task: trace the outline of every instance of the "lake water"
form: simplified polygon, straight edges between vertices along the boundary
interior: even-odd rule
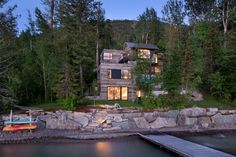
[[[236,155],[236,134],[228,133],[224,134],[220,134],[208,135],[183,136],[181,138],[197,143],[203,145],[216,149],[220,150],[233,155]]]
[[[156,146],[140,139],[135,137],[130,137],[126,138],[117,139],[109,140],[105,140],[83,141],[74,141],[58,140],[57,142],[41,144],[30,144],[8,145],[0,145],[0,157],[172,157],[177,156]]]

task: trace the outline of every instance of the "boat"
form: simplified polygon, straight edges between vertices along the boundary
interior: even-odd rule
[[[37,123],[37,121],[36,120],[32,121],[34,120],[24,119],[20,119],[16,120],[12,120],[14,121],[8,120],[4,121],[5,126],[6,125],[13,124],[31,124],[29,123],[33,124],[31,123]]]
[[[21,131],[25,131],[29,130],[29,131],[33,130],[37,128],[37,125],[35,124],[30,124],[32,123],[28,124],[16,124],[12,125],[10,124],[6,125],[3,129],[4,132],[14,132]]]
[[[13,116],[12,109],[10,113],[10,118],[9,120],[5,120],[4,123],[3,131],[6,132],[11,132],[24,131],[31,130],[29,131],[36,129],[37,127],[37,120],[32,120],[31,111],[29,111],[29,119],[21,119],[13,120]]]

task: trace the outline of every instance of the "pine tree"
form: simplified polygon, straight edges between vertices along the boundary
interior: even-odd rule
[[[6,12],[0,12],[0,110],[3,111],[7,109],[8,109],[8,107],[16,102],[15,96],[11,88],[10,89],[11,76],[10,78],[12,66],[14,65],[15,58],[16,38],[16,32],[17,34],[16,25],[16,18],[13,14],[13,12],[16,7],[17,6],[13,6],[13,7],[8,8]],[[0,2],[0,9],[4,4],[8,1],[3,1],[5,2]]]
[[[163,79],[163,83],[164,87],[170,94],[171,95],[175,95],[180,93],[180,89],[182,85],[183,88],[183,83],[189,74],[187,74],[188,70],[186,70],[190,67],[187,67],[189,56],[187,55],[188,53],[188,49],[186,45],[186,40],[184,40],[184,36],[183,33],[185,28],[184,27],[184,19],[186,14],[183,8],[183,3],[182,1],[174,0],[169,0],[165,6],[164,7],[162,11],[164,15],[164,19],[169,25],[166,29],[166,48],[165,56],[167,59],[167,64],[165,69],[164,70]]]
[[[91,73],[94,68],[96,45],[96,29],[96,23],[93,22],[96,21],[97,3],[93,0],[84,0],[80,1],[68,0],[61,0],[59,6],[59,14],[62,35],[60,40],[64,42],[65,47],[60,50],[63,50],[62,55],[61,61],[63,66],[60,73],[60,82],[58,85],[58,90],[61,97],[75,97],[79,95],[82,96],[84,95],[85,81],[86,76]]]

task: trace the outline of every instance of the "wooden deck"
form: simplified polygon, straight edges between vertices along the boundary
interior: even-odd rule
[[[198,144],[188,141],[172,136],[168,135],[145,135],[139,134],[142,138],[167,149],[180,155],[180,156],[189,157],[233,157],[235,156],[216,150],[211,148]]]

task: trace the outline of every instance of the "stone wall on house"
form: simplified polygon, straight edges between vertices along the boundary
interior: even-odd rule
[[[45,123],[46,128],[51,129],[72,129],[85,131],[92,132],[115,131],[119,131],[140,130],[138,129],[147,130],[157,130],[163,128],[172,128],[189,127],[189,129],[208,129],[222,127],[226,128],[229,126],[236,126],[236,110],[220,110],[216,108],[187,108],[180,110],[158,111],[158,110],[151,112],[141,112],[135,109],[122,109],[117,110],[113,109],[92,109],[89,113],[67,111],[45,112],[38,117],[40,121]],[[4,119],[8,118],[3,116],[2,118]]]

